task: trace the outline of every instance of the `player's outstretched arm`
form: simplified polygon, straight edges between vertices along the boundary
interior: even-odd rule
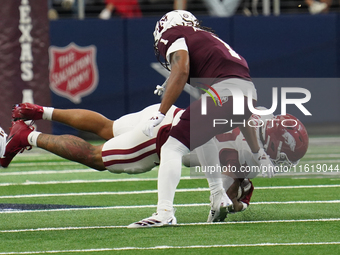
[[[179,50],[171,54],[171,72],[168,80],[167,85],[161,105],[159,111],[165,115],[170,108],[176,101],[179,96],[183,90],[189,76],[189,56],[187,51],[183,50]]]

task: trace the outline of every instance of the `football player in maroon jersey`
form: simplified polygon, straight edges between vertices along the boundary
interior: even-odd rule
[[[162,148],[158,182],[158,200],[157,213],[148,218],[129,225],[129,228],[154,227],[177,223],[174,215],[173,202],[176,188],[180,179],[182,162],[182,156],[194,149],[199,147],[198,151],[200,160],[204,161],[204,165],[215,165],[218,161],[218,152],[215,144],[211,139],[216,135],[226,132],[238,126],[245,137],[258,164],[273,166],[268,156],[258,144],[254,129],[247,125],[220,125],[213,127],[213,120],[218,119],[224,119],[237,123],[246,123],[251,114],[247,104],[248,100],[247,96],[249,91],[251,92],[250,102],[255,103],[257,99],[255,87],[250,78],[248,66],[246,60],[215,34],[201,26],[196,17],[188,11],[180,11],[176,10],[166,14],[157,22],[154,33],[154,46],[157,54],[161,55],[165,60],[165,67],[171,67],[170,74],[159,110],[146,122],[143,131],[148,136],[153,136],[153,128],[160,124],[168,110],[175,102],[183,90],[186,82],[190,83],[190,79],[197,78],[213,80],[209,85],[210,94],[214,92],[219,101],[219,106],[214,105],[214,100],[207,100],[207,108],[209,113],[205,115],[201,114],[202,103],[200,99],[190,104],[181,117],[179,123],[171,129],[169,138]],[[207,176],[211,193],[211,210],[207,221],[225,220],[227,208],[231,202],[223,189],[220,174],[211,173]],[[237,116],[232,113],[236,110],[233,101],[237,102],[239,107],[245,110]],[[242,96],[237,101],[233,90],[237,90]],[[272,172],[267,173],[272,176]]]

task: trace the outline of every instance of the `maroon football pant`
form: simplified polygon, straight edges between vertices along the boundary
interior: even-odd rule
[[[244,97],[244,115],[233,115],[233,100],[232,96],[228,96],[228,101],[222,104],[222,106],[216,105],[211,98],[207,98],[207,115],[201,115],[201,100],[194,101],[185,111],[182,115],[178,124],[171,129],[170,135],[178,140],[191,150],[202,145],[218,134],[222,134],[242,125],[246,125],[248,120],[252,114],[249,109],[247,103],[247,97]],[[253,103],[254,107],[256,103],[254,99]],[[213,125],[215,120],[215,126]]]

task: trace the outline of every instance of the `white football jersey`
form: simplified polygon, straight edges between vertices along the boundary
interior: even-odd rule
[[[233,157],[233,155],[237,155],[240,167],[240,171],[244,174],[246,178],[253,178],[261,172],[256,162],[253,157],[253,154],[250,149],[244,137],[239,128],[236,128],[226,133],[222,134],[216,136],[218,149],[220,153],[220,161],[222,165],[229,160],[234,160],[229,157]],[[268,115],[258,115],[254,114],[250,117],[253,121],[253,126],[256,126],[256,133],[258,140],[259,145],[262,149],[264,146],[261,141],[260,136],[263,135],[263,130],[265,129],[266,121],[275,117],[272,114]],[[258,107],[257,110],[266,110],[266,108],[262,107]],[[232,149],[236,153],[230,153]]]

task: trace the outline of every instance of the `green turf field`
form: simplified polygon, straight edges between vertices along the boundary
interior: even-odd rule
[[[178,226],[152,229],[126,229],[128,224],[149,216],[155,211],[157,200],[157,168],[148,173],[137,175],[113,174],[106,172],[98,172],[78,164],[67,161],[38,149],[18,155],[9,168],[0,170],[0,254],[156,254],[209,254],[214,252],[230,254],[340,254],[340,170],[336,170],[340,162],[340,138],[311,138],[309,151],[299,165],[295,173],[282,174],[272,179],[259,177],[253,180],[255,189],[250,206],[245,212],[229,215],[225,223],[205,224],[209,210],[209,193],[206,179],[191,179],[189,169],[183,167],[182,176],[175,199]]]

